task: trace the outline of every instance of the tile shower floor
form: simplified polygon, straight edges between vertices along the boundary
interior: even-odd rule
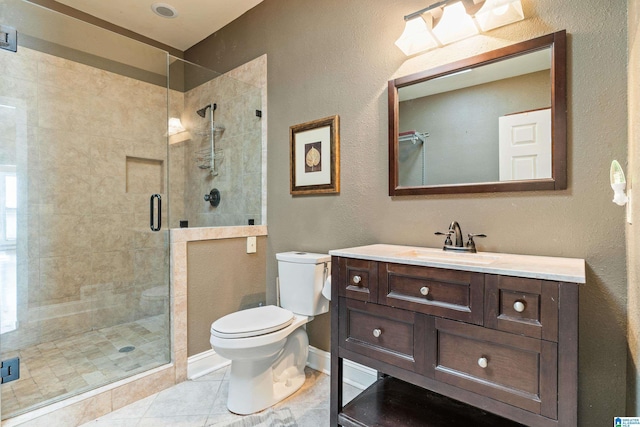
[[[186,381],[83,425],[85,427],[197,427],[223,425],[244,418],[228,411],[226,407],[228,388],[229,368],[224,368],[197,379]],[[330,383],[329,376],[306,367],[306,381],[300,390],[288,398],[274,406],[272,410],[290,411],[296,423],[286,423],[286,427],[317,427],[329,425],[329,409]],[[345,384],[344,389],[345,402],[349,401],[359,394],[362,390]],[[248,421],[246,418],[245,423],[251,425]]]
[[[2,401],[2,415],[6,418],[11,417],[51,402],[142,372],[167,362],[168,335],[163,316],[159,315],[124,324],[93,331],[67,338],[31,346],[18,351],[2,353],[1,360],[16,357],[20,357],[20,380],[1,385]],[[122,347],[135,346],[131,352],[121,352]]]

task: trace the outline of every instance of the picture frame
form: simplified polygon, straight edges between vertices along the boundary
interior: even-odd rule
[[[293,196],[306,195],[340,193],[339,115],[329,117],[291,126],[290,131],[290,192]]]

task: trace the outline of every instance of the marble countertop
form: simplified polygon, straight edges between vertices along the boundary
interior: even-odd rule
[[[451,251],[444,251],[440,248],[431,248],[381,244],[370,245],[329,251],[329,255],[352,258],[442,268],[493,274],[577,283],[586,283],[585,270],[585,263],[583,259],[572,258],[550,257],[482,252],[474,253],[459,253]]]

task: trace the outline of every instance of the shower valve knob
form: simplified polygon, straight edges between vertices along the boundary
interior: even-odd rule
[[[217,207],[220,203],[221,199],[221,195],[218,189],[212,189],[209,194],[205,194],[204,196],[204,200],[209,202],[213,207]]]

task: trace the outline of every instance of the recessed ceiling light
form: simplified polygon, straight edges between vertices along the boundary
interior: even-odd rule
[[[177,10],[172,6],[168,4],[164,3],[155,3],[150,6],[153,12],[162,17],[167,18],[174,18],[178,16]]]

